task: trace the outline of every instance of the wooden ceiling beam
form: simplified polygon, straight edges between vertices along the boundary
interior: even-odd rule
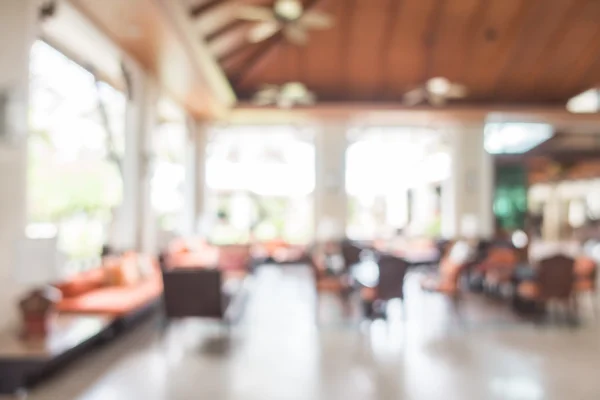
[[[226,62],[237,55],[242,51],[247,48],[250,44],[244,41],[229,50],[218,58],[218,62],[221,64]]]
[[[263,42],[263,43],[248,60],[242,69],[236,72],[236,76],[233,78],[233,85],[236,86],[240,84],[245,78],[263,58],[267,56],[284,37],[281,31],[276,34]]]
[[[226,117],[230,123],[283,123],[313,121],[317,119],[343,120],[352,124],[399,124],[419,126],[439,126],[446,127],[455,124],[459,125],[471,122],[482,123],[492,114],[498,120],[509,121],[542,122],[553,125],[557,130],[581,131],[583,128],[590,132],[600,121],[600,114],[571,114],[562,105],[539,103],[522,103],[518,104],[484,103],[465,105],[451,105],[444,107],[421,106],[407,107],[397,102],[375,104],[371,102],[333,103],[321,102],[313,106],[292,108],[291,110],[274,107],[259,107],[247,102],[240,102]]]
[[[196,18],[208,12],[218,6],[226,3],[236,1],[234,0],[209,0],[201,4],[192,7],[190,11],[190,15],[194,18]]]
[[[215,31],[210,33],[205,36],[205,42],[209,43],[215,40],[221,36],[226,34],[232,31],[245,25],[249,24],[250,22],[239,19],[235,19],[222,27]]]

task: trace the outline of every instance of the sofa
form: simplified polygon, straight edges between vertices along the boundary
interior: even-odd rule
[[[177,268],[163,271],[164,293],[164,327],[168,325],[169,321],[176,318],[195,317],[217,319],[227,326],[238,321],[242,315],[248,295],[247,279],[245,277],[237,278],[227,277],[226,271],[218,269],[192,268]]]
[[[111,316],[117,319],[122,319],[130,317],[142,312],[158,302],[163,292],[163,285],[160,271],[157,261],[149,257],[133,253],[129,253],[122,256],[107,259],[101,267],[81,273],[63,282],[53,285],[62,292],[62,299],[56,308],[62,313],[102,314]]]
[[[302,245],[290,244],[282,240],[277,239],[259,243],[249,244],[214,245],[209,243],[204,239],[196,237],[180,237],[171,241],[164,256],[167,266],[180,268],[217,267],[221,269],[230,271],[244,269],[251,270],[253,266],[265,263],[287,264],[304,263],[309,262],[309,255],[308,246]]]
[[[209,244],[202,240],[178,239],[170,245],[167,253],[162,256],[163,269],[179,269],[183,268],[194,269],[198,268],[213,269],[218,269],[223,271],[228,275],[238,275],[250,272],[252,265],[251,247],[248,245],[225,245],[217,246]]]
[[[283,240],[277,239],[253,245],[252,252],[254,258],[263,260],[265,262],[270,262],[278,264],[288,264],[305,263],[309,262],[309,255],[308,246],[304,245],[291,244]]]

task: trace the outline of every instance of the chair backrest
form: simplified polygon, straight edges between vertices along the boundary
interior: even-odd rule
[[[495,247],[490,249],[485,261],[487,263],[493,264],[499,266],[513,267],[517,264],[518,258],[515,250],[511,248],[507,247]]]
[[[361,247],[347,240],[343,240],[341,244],[341,250],[342,256],[344,260],[344,268],[347,270],[352,266],[360,262],[360,254],[365,250]]]
[[[575,279],[574,270],[575,259],[562,255],[557,255],[541,260],[538,265],[538,279],[540,287],[540,294],[543,299],[550,299],[555,298],[562,299],[566,299],[570,297],[572,293],[573,285]]]
[[[445,293],[458,293],[460,286],[460,279],[462,275],[468,268],[468,261],[458,262],[454,261],[449,257],[445,257],[440,261],[439,278],[439,286]]]
[[[164,296],[164,308],[167,318],[194,317],[222,318],[225,310],[221,288],[222,281],[221,276],[221,271],[214,269],[173,269],[171,270],[163,270]]]
[[[389,300],[395,298],[404,299],[403,285],[404,283],[404,278],[408,269],[408,264],[404,259],[389,255],[383,255],[378,259],[379,273],[379,279],[377,289],[377,298],[383,300]]]

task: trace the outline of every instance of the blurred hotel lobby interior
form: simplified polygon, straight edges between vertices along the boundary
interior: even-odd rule
[[[600,245],[600,1],[585,0],[0,0],[0,399],[65,400],[136,399],[159,400],[363,400],[410,399],[597,400],[600,396],[600,381],[594,377],[600,356],[600,300],[597,292]]]

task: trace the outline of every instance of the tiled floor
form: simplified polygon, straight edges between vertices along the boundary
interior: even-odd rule
[[[254,292],[243,324],[234,330],[231,342],[220,340],[218,327],[204,322],[186,321],[172,325],[163,338],[151,323],[134,331],[74,365],[31,393],[31,399],[126,400],[188,400],[196,399],[219,400],[299,400],[442,399],[447,400],[520,399],[595,400],[600,398],[600,330],[595,323],[588,322],[578,329],[563,327],[539,327],[519,319],[503,306],[478,298],[468,299],[463,324],[447,318],[447,306],[439,296],[420,293],[413,276],[407,284],[407,311],[404,319],[399,311],[388,324],[380,321],[367,325],[343,319],[335,302],[328,299],[322,302],[321,326],[315,326],[314,299],[310,277],[306,269],[290,267],[284,270],[264,266],[254,282]]]

